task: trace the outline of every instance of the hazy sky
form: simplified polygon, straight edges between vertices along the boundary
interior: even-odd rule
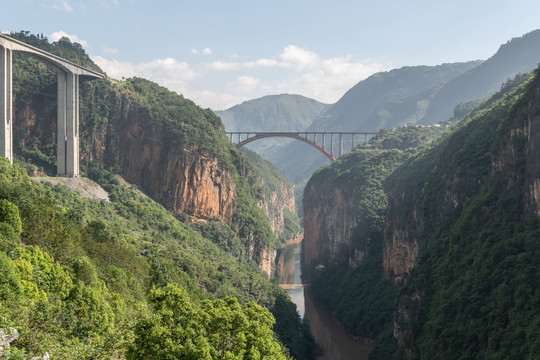
[[[447,62],[487,59],[496,52],[501,44],[540,27],[540,1],[536,0],[370,0],[191,0],[187,1],[163,0],[0,0],[2,16],[0,31],[28,31],[46,36],[51,42],[63,35],[82,44],[93,60],[110,76],[117,79],[138,76],[154,81],[194,101],[204,108],[224,109],[247,100],[271,94],[291,93],[304,95],[326,103],[334,103],[355,84],[375,72],[412,65],[435,65]]]

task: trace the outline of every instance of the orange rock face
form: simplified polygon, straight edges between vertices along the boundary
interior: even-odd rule
[[[230,172],[219,167],[217,158],[193,148],[185,146],[179,146],[175,148],[164,147],[161,137],[157,137],[147,133],[138,122],[125,128],[124,135],[120,140],[119,168],[127,181],[136,184],[152,198],[160,202],[169,210],[176,213],[185,213],[191,216],[193,220],[206,220],[214,216],[218,216],[228,223],[232,218],[235,209],[236,193],[236,185]]]

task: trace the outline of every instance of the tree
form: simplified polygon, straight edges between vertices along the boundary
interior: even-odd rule
[[[6,223],[10,225],[18,237],[22,231],[22,224],[20,216],[18,207],[10,201],[6,199],[0,199],[0,222]]]
[[[288,359],[280,343],[275,339],[272,329],[275,320],[268,310],[252,302],[241,307],[237,300],[229,297],[218,300],[205,300],[199,303],[192,301],[184,289],[170,283],[165,288],[151,291],[150,300],[154,306],[154,314],[139,321],[135,330],[135,339],[127,353],[127,359],[136,359],[147,358],[164,360],[173,359],[226,359],[230,360],[267,359]]]

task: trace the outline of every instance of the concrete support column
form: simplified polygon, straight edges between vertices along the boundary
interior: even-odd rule
[[[334,147],[333,142],[334,134],[332,133],[330,134],[331,150],[331,155],[334,156]]]
[[[343,144],[342,135],[344,134],[340,133],[339,136],[339,156],[341,157],[343,154]]]
[[[79,79],[78,75],[70,72],[58,72],[58,107],[57,162],[57,175],[62,176],[69,176],[71,177],[79,175]]]
[[[12,103],[12,50],[0,46],[0,122],[0,156],[8,158],[11,163],[13,163],[13,154]]]

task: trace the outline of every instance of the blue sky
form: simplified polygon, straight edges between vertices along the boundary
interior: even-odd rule
[[[0,0],[2,15],[0,31],[28,31],[46,36],[53,42],[63,35],[82,44],[95,62],[113,78],[140,76],[156,82],[194,101],[200,106],[221,110],[250,99],[272,94],[291,93],[304,95],[326,103],[334,103],[352,86],[375,72],[413,65],[434,65],[450,62],[486,59],[495,53],[501,44],[540,27],[540,0],[455,0],[451,1],[423,0],[274,0],[270,1],[248,0],[192,0],[188,1],[160,0]]]

